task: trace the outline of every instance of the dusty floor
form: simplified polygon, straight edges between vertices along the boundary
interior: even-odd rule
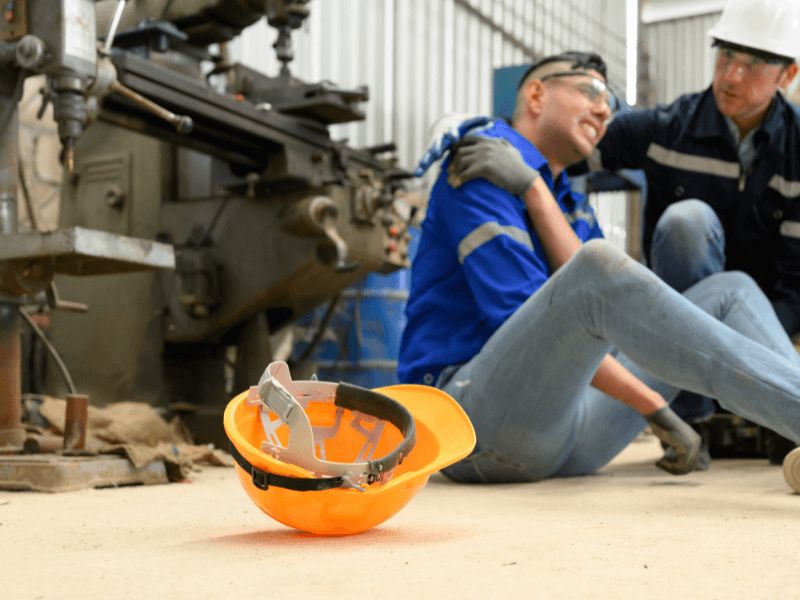
[[[231,469],[207,468],[189,483],[74,492],[55,495],[0,491],[0,548],[3,598],[234,598],[453,598],[537,597],[674,598],[800,598],[800,495],[791,494],[778,468],[763,461],[715,461],[710,471],[676,479],[651,467],[660,450],[652,439],[634,443],[614,463],[594,477],[529,484],[488,487],[455,485],[438,474],[407,508],[382,526],[364,534],[342,538],[318,538],[294,532],[268,519],[246,499]]]

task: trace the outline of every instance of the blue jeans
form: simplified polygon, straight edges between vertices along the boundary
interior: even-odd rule
[[[609,462],[645,427],[645,420],[634,410],[590,386],[590,382],[603,356],[618,348],[618,359],[670,402],[681,388],[714,397],[730,410],[796,441],[800,440],[800,360],[763,293],[747,275],[728,271],[706,278],[680,295],[647,269],[604,240],[590,241],[495,332],[478,354],[455,371],[442,387],[462,405],[475,427],[478,443],[473,455],[444,470],[454,480],[468,482],[512,482],[588,474]]]
[[[685,200],[670,205],[661,216],[654,231],[650,260],[651,269],[669,285],[681,293],[708,276],[723,271],[725,267],[725,234],[717,215],[709,205],[699,200]],[[672,406],[676,413],[690,423],[706,421],[714,414],[716,408],[712,399],[684,391],[677,396]]]

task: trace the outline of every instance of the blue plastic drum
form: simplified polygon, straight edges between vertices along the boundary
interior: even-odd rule
[[[324,381],[342,381],[368,388],[397,384],[397,364],[402,333],[406,323],[405,308],[410,287],[410,269],[403,269],[388,275],[371,274],[355,286],[343,291],[334,314],[314,356],[317,377]],[[317,329],[325,312],[325,307],[315,310],[310,318],[303,319],[312,335]],[[410,253],[413,257],[419,236],[419,230],[412,230]],[[297,345],[295,355],[299,354],[308,343],[308,338]]]

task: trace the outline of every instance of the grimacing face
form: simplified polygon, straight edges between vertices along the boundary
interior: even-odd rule
[[[550,153],[556,161],[565,167],[585,159],[590,155],[599,141],[605,135],[612,112],[607,98],[602,92],[598,93],[598,87],[593,80],[605,81],[597,71],[590,71],[586,74],[578,74],[574,76],[549,79],[544,82],[546,95],[543,99],[541,115],[541,125]]]

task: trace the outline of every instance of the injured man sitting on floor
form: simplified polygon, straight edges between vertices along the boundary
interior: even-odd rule
[[[430,200],[415,261],[399,366],[401,381],[436,385],[454,397],[469,415],[477,433],[477,446],[470,456],[443,471],[450,479],[462,482],[519,482],[589,474],[608,463],[648,424],[669,450],[656,465],[675,475],[691,472],[699,454],[701,438],[668,407],[681,389],[717,399],[724,408],[773,430],[797,443],[800,439],[800,360],[767,298],[749,276],[739,272],[718,272],[680,293],[606,241],[585,196],[571,190],[566,168],[588,157],[605,133],[615,102],[606,84],[606,65],[597,54],[570,52],[537,61],[522,79],[511,124],[486,118],[472,118],[446,134],[423,158],[419,172],[444,157]]]

